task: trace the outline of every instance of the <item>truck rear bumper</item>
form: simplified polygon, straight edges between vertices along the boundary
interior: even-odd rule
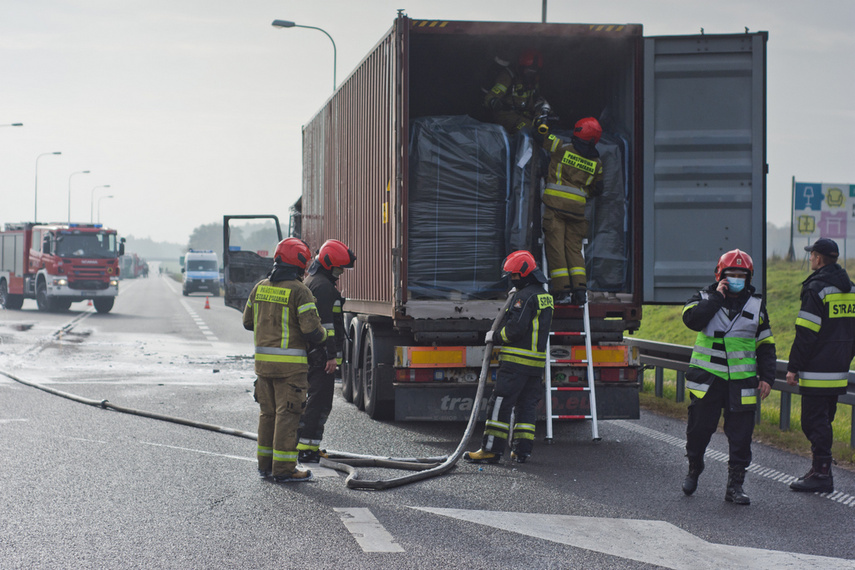
[[[395,383],[394,387],[395,393],[395,421],[467,421],[470,415],[477,388],[477,384],[445,383]],[[639,419],[639,405],[638,384],[633,382],[625,383],[600,383],[596,385],[598,419]],[[590,406],[588,394],[584,392],[570,392],[560,391],[552,394],[553,415],[585,415],[590,413]],[[481,406],[479,421],[484,421],[487,403],[493,388],[489,384],[485,389]],[[538,420],[546,420],[544,403],[542,399],[538,406]]]

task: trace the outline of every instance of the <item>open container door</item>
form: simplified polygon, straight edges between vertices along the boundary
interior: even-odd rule
[[[263,256],[255,251],[243,250],[234,244],[232,238],[230,220],[260,220],[269,219],[273,221],[278,238],[277,242],[270,245],[274,248],[283,239],[280,225],[277,215],[225,215],[223,219],[224,250],[223,255],[224,279],[224,301],[226,306],[243,311],[250,293],[255,285],[269,273],[273,266],[273,250],[268,250],[269,256]]]
[[[690,296],[713,281],[715,264],[722,253],[738,247],[752,256],[755,266],[753,285],[762,293],[765,289],[766,104],[766,31],[752,34],[644,38],[644,173],[643,302],[654,304],[684,303]]]

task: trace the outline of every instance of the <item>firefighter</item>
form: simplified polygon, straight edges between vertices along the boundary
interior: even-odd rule
[[[515,415],[514,437],[511,458],[519,463],[525,463],[532,451],[535,433],[536,407],[543,393],[542,379],[546,360],[546,347],[553,311],[553,298],[542,287],[547,281],[541,270],[537,268],[534,258],[528,251],[520,250],[510,254],[503,262],[503,276],[510,276],[514,289],[510,292],[513,296],[503,319],[503,325],[494,336],[492,329],[487,334],[484,342],[501,344],[499,355],[500,365],[498,369],[494,388],[487,407],[487,417],[481,447],[478,451],[464,453],[463,460],[472,463],[497,463],[501,460],[509,436],[511,412]]]
[[[302,277],[311,258],[311,251],[301,239],[291,237],[282,241],[276,246],[273,268],[265,279],[256,284],[249,296],[243,315],[243,324],[246,329],[254,331],[256,384],[254,395],[260,406],[257,446],[258,473],[263,478],[269,478],[278,483],[308,481],[312,479],[312,471],[297,469],[297,432],[300,419],[306,401],[308,364],[307,351],[311,345],[321,345],[322,350],[328,334],[322,325],[311,291],[302,283]]]
[[[492,87],[485,95],[484,104],[490,111],[494,122],[504,127],[508,133],[514,134],[526,128],[531,128],[551,111],[549,105],[539,92],[539,75],[543,65],[543,56],[537,49],[527,49],[520,56],[515,70],[506,62],[500,62],[502,67]]]
[[[810,252],[810,268],[813,272],[802,284],[800,309],[795,324],[795,336],[788,363],[787,383],[794,386],[798,385],[801,396],[801,418],[802,430],[811,444],[812,466],[806,474],[790,485],[791,490],[806,492],[833,492],[833,478],[831,473],[833,432],[832,425],[836,412],[838,396],[846,393],[851,359],[855,354],[855,288],[846,271],[837,262],[839,251],[837,243],[829,239],[820,239],[804,249]]]
[[[309,276],[304,283],[314,295],[318,313],[327,332],[326,351],[315,349],[309,353],[308,392],[307,404],[300,421],[297,447],[300,463],[317,463],[322,453],[319,446],[323,436],[325,423],[332,409],[336,368],[341,362],[344,327],[342,309],[344,300],[335,284],[345,268],[353,268],[356,257],[348,247],[340,241],[332,239],[324,242],[308,270]]]
[[[689,328],[698,332],[685,381],[691,400],[688,410],[686,451],[689,465],[681,490],[688,496],[697,490],[698,478],[704,468],[704,454],[723,411],[725,432],[729,445],[728,475],[725,500],[740,505],[751,504],[743,489],[745,472],[751,461],[751,445],[758,394],[762,400],[769,394],[775,376],[776,350],[764,301],[751,284],[754,269],[752,257],[738,248],[721,255],[715,270],[716,282],[694,295],[683,308],[683,321]]]
[[[596,197],[603,193],[603,166],[596,147],[603,130],[596,118],[586,117],[576,123],[570,142],[565,142],[553,134],[544,137],[543,145],[550,157],[546,183],[542,197],[544,206],[542,223],[549,273],[550,289],[558,304],[585,304],[587,297],[587,283],[585,265],[582,249],[583,241],[588,235],[589,223],[585,216],[586,202],[589,197]]]

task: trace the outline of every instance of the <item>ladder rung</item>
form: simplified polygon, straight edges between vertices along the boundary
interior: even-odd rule
[[[552,419],[592,419],[592,415],[554,415],[550,417],[554,418]]]
[[[555,336],[584,336],[587,334],[583,331],[581,332],[551,332],[548,334]]]
[[[550,363],[569,364],[587,364],[587,359],[582,359],[578,360],[574,359],[550,359],[549,361]]]
[[[552,386],[550,390],[559,391],[590,391],[590,387],[586,386],[578,387],[560,387]]]

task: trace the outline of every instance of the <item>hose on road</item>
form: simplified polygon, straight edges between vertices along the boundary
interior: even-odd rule
[[[486,345],[474,403],[466,429],[454,453],[450,456],[419,458],[399,458],[364,455],[328,450],[320,460],[321,465],[347,474],[346,482],[347,488],[356,489],[383,490],[408,484],[446,473],[453,468],[461,456],[470,439],[479,413],[493,348],[492,341]],[[86,398],[24,380],[10,373],[0,370],[0,374],[20,383],[66,399],[91,406],[216,432],[257,441],[257,433],[249,432],[130,408],[113,404],[106,400],[98,400]],[[382,480],[359,480],[356,467],[373,467],[417,471],[413,474]],[[510,296],[494,320],[491,329],[495,335],[512,297]]]

